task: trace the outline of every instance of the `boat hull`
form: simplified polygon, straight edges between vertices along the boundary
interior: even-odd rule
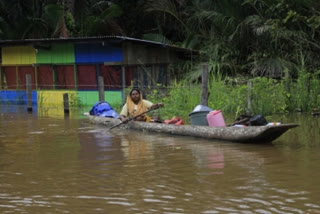
[[[209,139],[228,141],[234,142],[247,143],[265,143],[273,141],[279,137],[288,130],[298,126],[298,124],[283,124],[272,126],[259,126],[237,127],[212,127],[206,126],[184,125],[179,126],[175,125],[158,123],[151,123],[131,121],[126,124],[122,124],[115,128],[140,130],[147,131],[177,135],[197,137]],[[100,124],[105,126],[110,127],[114,126],[120,123],[120,120],[112,118],[92,116],[93,115],[87,115],[90,121],[95,124]]]

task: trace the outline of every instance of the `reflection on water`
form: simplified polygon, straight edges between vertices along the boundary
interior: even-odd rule
[[[178,136],[174,136],[141,132],[113,130],[107,131],[105,127],[90,124],[84,119],[41,117],[34,113],[28,114],[23,111],[6,111],[1,113],[0,119],[0,213],[7,213],[320,213],[320,192],[319,119],[304,115],[287,116],[284,120],[301,124],[299,128],[291,130],[272,144],[258,145],[221,142]]]

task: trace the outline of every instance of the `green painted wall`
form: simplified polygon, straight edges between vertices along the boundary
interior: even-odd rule
[[[92,107],[95,103],[99,101],[99,96],[98,91],[78,91],[78,97],[81,103],[81,104]],[[120,91],[105,91],[105,100],[112,106],[113,104],[117,104],[122,102],[122,92]]]
[[[122,92],[120,91],[105,91],[105,100],[112,106],[114,104],[118,104],[122,102]]]
[[[50,49],[46,50],[47,49],[38,49],[36,56],[36,62],[39,64],[67,64],[74,63],[75,61],[74,47],[73,44],[54,44],[56,45],[52,45]]]

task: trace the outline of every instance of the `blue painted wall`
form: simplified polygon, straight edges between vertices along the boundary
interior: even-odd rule
[[[6,104],[23,105],[27,105],[27,95],[26,91],[0,91],[0,103],[2,104]],[[37,91],[32,91],[32,105],[37,105]]]
[[[91,44],[76,44],[75,47],[75,63],[93,63],[114,62],[122,62],[123,60],[123,52],[121,47],[111,46],[113,45],[108,44],[102,45],[102,43],[93,43]]]

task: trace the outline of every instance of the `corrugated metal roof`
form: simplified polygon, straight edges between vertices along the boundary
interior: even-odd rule
[[[172,45],[166,45],[168,44],[158,42],[145,40],[121,36],[100,36],[98,37],[82,37],[60,38],[50,38],[36,39],[14,40],[0,40],[0,47],[8,46],[25,45],[41,44],[56,43],[64,43],[71,42],[75,43],[92,42],[97,42],[97,41],[101,42],[105,41],[113,43],[120,43],[123,41],[129,41],[137,43],[143,43],[147,45],[166,47],[178,51],[195,54],[199,54],[200,52],[196,50],[189,49],[177,47]]]

